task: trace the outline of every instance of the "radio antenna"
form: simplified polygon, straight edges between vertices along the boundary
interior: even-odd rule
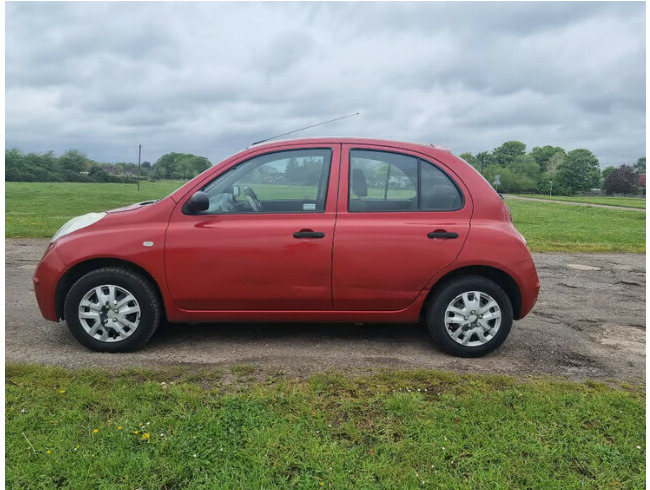
[[[330,123],[347,118],[359,115],[361,113],[355,113],[339,117],[312,125],[302,128],[291,131],[265,139],[255,142],[250,146],[254,146],[277,138],[315,127],[323,125]]]

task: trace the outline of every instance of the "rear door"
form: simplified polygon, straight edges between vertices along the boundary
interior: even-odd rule
[[[431,278],[456,259],[469,232],[472,204],[467,190],[443,164],[423,159],[420,155],[382,147],[343,145],[340,190],[333,256],[333,294],[334,308],[338,310],[400,310],[412,303]]]

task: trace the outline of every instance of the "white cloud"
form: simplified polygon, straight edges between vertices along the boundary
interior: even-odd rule
[[[345,134],[434,142],[451,146],[454,152],[490,150],[507,140],[518,139],[531,147],[549,144],[568,148],[587,147],[604,163],[632,162],[645,153],[645,5],[641,3],[212,3],[11,3],[6,4],[6,145],[32,151],[79,149],[98,161],[134,160],[138,143],[143,143],[143,158],[153,161],[170,150],[206,155],[214,162],[259,139],[359,110],[363,115],[302,134]]]

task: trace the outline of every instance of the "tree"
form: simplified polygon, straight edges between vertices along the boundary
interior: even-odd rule
[[[606,179],[612,172],[616,170],[616,167],[610,166],[608,166],[601,171],[601,176],[603,180],[603,184]]]
[[[478,162],[476,158],[470,152],[466,152],[459,155],[459,156],[468,163],[475,168],[478,168]]]
[[[483,172],[484,168],[490,163],[491,155],[489,152],[484,151],[479,153],[476,156],[476,160],[478,167],[481,172]]]
[[[525,155],[526,151],[526,146],[524,143],[517,141],[507,141],[499,147],[494,149],[491,156],[491,163],[504,167],[506,166],[519,156]]]
[[[573,194],[586,191],[599,185],[600,176],[600,172],[598,160],[589,150],[583,149],[576,149],[567,153],[562,163],[558,165],[557,174],[558,187],[560,187],[569,194]]]
[[[567,154],[563,151],[561,152],[557,152],[550,158],[546,164],[546,168],[544,173],[551,179],[556,176],[558,167],[562,164]]]
[[[190,154],[176,153],[172,152],[164,155],[151,167],[154,177],[162,179],[190,179],[202,172],[211,166],[207,158]]]
[[[72,149],[65,152],[58,160],[60,169],[64,172],[78,174],[81,172],[86,171],[90,163],[86,155],[78,150]]]
[[[643,157],[639,158],[634,166],[635,171],[640,174],[645,174],[646,172],[646,157]]]
[[[14,148],[5,150],[5,181],[19,181],[24,173],[22,167],[24,159],[24,154],[19,149]]]
[[[89,173],[89,177],[96,182],[109,182],[110,178],[109,174],[99,165],[95,165],[97,164],[91,166]]]
[[[603,184],[603,189],[607,194],[622,193],[634,193],[638,177],[633,167],[626,165],[622,165],[608,174]]]
[[[548,145],[542,147],[534,147],[530,154],[535,160],[538,165],[541,172],[545,172],[549,165],[551,158],[558,153],[565,154],[565,150],[560,147],[555,147]]]

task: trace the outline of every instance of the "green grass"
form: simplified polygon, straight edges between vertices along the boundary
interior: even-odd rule
[[[581,384],[546,380],[519,381],[508,377],[466,376],[428,371],[391,371],[355,378],[336,373],[315,375],[308,379],[269,379],[225,381],[223,371],[202,370],[201,376],[178,368],[156,371],[132,370],[116,373],[98,370],[68,371],[52,367],[8,365],[6,371],[6,488],[134,489],[351,488],[379,489],[418,488],[645,488],[645,395],[642,390],[614,388],[594,383]]]
[[[90,212],[97,212],[124,206],[137,202],[165,197],[185,183],[181,181],[160,181],[156,182],[141,182],[141,188],[139,192],[135,184],[67,183],[43,183],[5,182],[5,233],[7,238],[16,237],[50,237],[67,221],[73,217]]]
[[[629,207],[645,209],[646,207],[646,202],[645,198],[636,198],[604,197],[586,197],[564,196],[553,196],[533,194],[534,195],[522,194],[521,197],[528,197],[540,199],[569,202],[576,202],[594,204],[600,204],[621,207]]]
[[[622,252],[645,253],[645,213],[633,211],[587,207],[519,200],[510,200],[506,203],[511,208],[514,223],[528,241],[528,246],[534,251],[599,252]]]
[[[512,210],[515,223],[534,251],[609,252],[645,252],[645,213],[623,210],[615,210],[516,200],[507,201]],[[88,212],[105,210],[130,204],[139,201],[164,197],[180,186],[184,182],[173,181],[143,182],[139,193],[134,184],[27,183],[5,183],[5,227],[6,237],[51,237],[62,224],[72,217]],[[283,185],[255,185],[256,192],[263,198],[273,198]],[[303,189],[294,187],[293,192],[309,193],[314,190],[308,187]]]

